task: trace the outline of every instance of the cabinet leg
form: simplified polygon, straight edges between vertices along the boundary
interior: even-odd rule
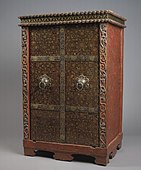
[[[24,155],[27,156],[35,156],[36,154],[33,148],[24,148]]]
[[[117,149],[115,149],[110,153],[109,158],[111,159],[116,155],[117,151]]]
[[[106,166],[109,162],[109,157],[108,156],[104,157],[96,156],[95,159],[95,163],[97,164]]]
[[[118,150],[122,147],[122,143],[120,143],[119,145],[118,143],[117,150]]]

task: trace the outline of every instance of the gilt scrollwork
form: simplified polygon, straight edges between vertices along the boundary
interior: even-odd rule
[[[102,23],[101,25],[100,23],[100,147],[104,148],[105,146],[106,148],[106,53],[107,37],[107,25]]]
[[[28,94],[29,96],[28,91],[28,78],[29,80],[28,71],[28,46],[27,42],[28,36],[28,28],[22,28],[22,78],[23,84],[22,82],[23,86],[23,117],[24,135],[24,139],[29,139],[29,107]]]

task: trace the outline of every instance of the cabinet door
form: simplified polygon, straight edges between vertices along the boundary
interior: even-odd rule
[[[59,27],[32,27],[30,30],[30,90],[31,116],[31,139],[39,141],[54,141],[59,142],[60,136],[59,132],[60,124],[60,115],[59,111],[60,103],[60,90],[59,86],[60,82],[60,59],[59,55],[60,51],[59,44]]]
[[[66,142],[69,143],[87,145],[98,146],[98,114],[99,110],[98,106],[99,98],[99,84],[98,67],[99,69],[98,62],[98,25],[84,24],[82,25],[71,25],[66,27],[65,35],[66,45],[65,43],[66,49],[66,54],[65,58],[66,62],[66,95],[65,93],[66,99],[66,115],[65,113],[66,121]]]
[[[94,24],[81,24],[77,25],[59,26],[37,27],[32,27],[30,30],[30,88],[31,118],[31,140],[54,142],[61,142],[65,143],[98,146],[98,114],[99,110],[98,105],[99,100],[98,93],[99,95],[98,56],[98,25]]]

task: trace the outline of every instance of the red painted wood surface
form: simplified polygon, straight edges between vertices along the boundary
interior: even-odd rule
[[[109,144],[117,135],[118,134],[122,132],[122,98],[123,80],[122,82],[123,76],[123,29],[120,28],[112,25],[111,24],[107,24],[107,86],[107,103],[106,124],[107,144]]]

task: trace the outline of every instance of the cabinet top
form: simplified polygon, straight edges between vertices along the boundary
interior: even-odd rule
[[[59,25],[66,24],[91,23],[108,22],[112,24],[116,25],[120,27],[125,27],[125,23],[126,19],[110,10],[101,10],[97,11],[79,12],[62,13],[58,13],[39,15],[21,16],[18,18],[22,21],[21,22],[19,25],[20,26],[30,26],[47,25]]]

